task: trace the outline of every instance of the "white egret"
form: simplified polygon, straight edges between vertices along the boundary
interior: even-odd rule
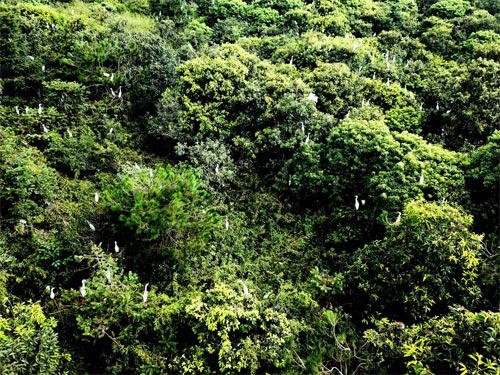
[[[311,93],[307,96],[306,100],[313,101],[315,103],[319,102],[318,101],[318,96],[313,93]]]
[[[147,288],[149,284],[150,283],[147,283],[144,288],[143,297],[143,302],[146,303],[148,299],[148,292]]]
[[[305,127],[304,122],[301,122],[301,129],[302,133],[305,133]]]
[[[29,55],[26,57],[32,60],[34,60],[34,57],[30,55]]]
[[[42,72],[45,72],[45,65],[42,65]]]
[[[116,95],[113,89],[114,88],[110,88],[111,93],[114,98]]]
[[[359,210],[360,205],[358,199],[358,195],[355,195],[355,209],[358,210]]]
[[[110,136],[113,132],[114,130],[114,129],[112,126],[109,131]]]
[[[289,62],[289,65],[293,65],[293,58],[295,57],[292,56]]]
[[[29,107],[27,105],[25,108],[25,112],[27,115],[29,111]]]
[[[106,72],[103,72],[103,76],[108,77],[110,77],[110,74]]]
[[[420,175],[419,182],[419,183],[421,186],[424,182],[424,175],[423,170]]]
[[[42,106],[43,105],[39,104],[38,109],[38,114],[41,115],[42,113]]]
[[[20,115],[19,107],[17,106],[15,108],[17,116],[18,115]]]
[[[68,127],[67,132],[70,138],[74,136],[73,135],[70,129]]]
[[[117,97],[120,98],[122,97],[122,89],[120,85],[119,90]]]
[[[243,289],[244,296],[247,297],[249,296],[249,292],[248,288],[245,283],[241,280],[238,280],[238,282],[242,285]]]
[[[120,250],[118,244],[117,246],[117,241],[114,241],[114,250],[117,254],[119,251]]]
[[[310,133],[308,133],[308,134],[305,141],[306,145],[309,141],[310,139]]]
[[[97,204],[99,201],[99,196],[98,192],[95,192],[94,199]]]
[[[108,267],[106,271],[106,278],[108,282],[111,282],[111,271],[109,267]]]
[[[376,73],[374,72],[372,76],[372,79],[375,80],[376,78]]]
[[[291,174],[290,176],[289,174],[288,185],[289,186],[291,186],[292,180]]]
[[[47,127],[43,124],[42,123],[43,131],[46,133],[50,132],[49,131]]]
[[[423,109],[423,103],[421,103],[419,107],[419,111],[422,111]]]
[[[439,103],[438,101],[436,104],[436,109],[438,112],[440,108]]]
[[[50,298],[53,300],[55,297],[55,295],[54,291],[55,287],[53,287],[47,286],[47,289],[50,290]]]
[[[402,214],[401,212],[398,212],[398,215],[396,219],[394,224],[396,224],[400,222]]]
[[[266,293],[263,297],[264,300],[269,298],[269,297],[272,293],[273,292],[270,292]]]
[[[218,174],[219,174],[219,164],[216,164],[215,173]]]
[[[111,83],[114,79],[114,73],[112,73],[110,77],[110,78]]]
[[[95,231],[96,229],[94,225],[90,222],[87,220],[88,225],[92,231]]]
[[[360,43],[356,43],[354,44],[352,50],[353,48],[353,52],[356,51],[357,47],[358,49],[360,45]]]
[[[81,285],[80,290],[82,297],[85,297],[86,295],[87,294],[85,285],[86,281],[85,279],[82,279],[82,287]]]
[[[366,202],[363,198],[361,201],[361,205],[365,205]]]
[[[228,230],[229,230],[229,223],[228,218],[226,215],[225,222],[225,229]]]

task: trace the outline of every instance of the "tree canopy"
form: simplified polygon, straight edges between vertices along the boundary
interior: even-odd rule
[[[179,0],[5,0],[0,3],[0,374],[444,374],[500,374],[500,336],[500,6],[497,0]]]

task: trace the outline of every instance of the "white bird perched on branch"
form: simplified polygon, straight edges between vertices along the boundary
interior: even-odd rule
[[[402,213],[400,212],[398,212],[398,215],[394,223],[395,224],[399,223],[401,219]]]
[[[248,288],[245,283],[241,280],[238,280],[238,282],[242,285],[243,289],[243,293],[245,297],[248,297],[249,296],[249,292]]]
[[[111,271],[109,267],[108,267],[106,271],[106,275],[105,273],[107,281],[111,283]]]
[[[319,102],[318,101],[318,96],[313,93],[311,93],[307,96],[306,100],[313,101],[315,103]]]
[[[226,215],[225,222],[225,226],[226,230],[229,230],[229,223],[228,218]]]
[[[95,192],[94,199],[97,204],[99,201],[99,196],[98,192]]]
[[[85,297],[87,293],[86,290],[85,284],[86,280],[84,279],[82,279],[82,287],[81,285],[80,290],[82,297]]]
[[[73,135],[70,129],[68,127],[67,132],[70,138],[74,137],[73,136]]]
[[[144,288],[143,297],[143,302],[146,303],[148,299],[148,292],[147,288],[149,284],[150,283],[147,283]]]
[[[55,294],[54,291],[55,287],[53,287],[47,286],[46,288],[50,293],[50,298],[53,299],[55,298]]]
[[[355,209],[358,210],[359,210],[360,205],[358,199],[358,195],[355,195]]]
[[[42,106],[43,105],[39,104],[38,109],[38,114],[41,115],[42,113]]]
[[[47,127],[43,124],[42,123],[43,131],[46,133],[50,132],[49,131]]]
[[[117,246],[117,241],[114,241],[114,250],[117,254],[119,251],[120,250],[118,244]]]
[[[15,108],[17,116],[18,115],[20,115],[19,107],[17,106]]]
[[[420,175],[419,182],[419,183],[421,186],[424,182],[424,175],[423,170]]]
[[[92,231],[95,231],[96,229],[94,225],[87,220],[88,225]]]

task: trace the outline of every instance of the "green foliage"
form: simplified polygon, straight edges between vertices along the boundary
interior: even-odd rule
[[[449,18],[461,17],[465,16],[467,12],[471,10],[471,5],[468,1],[460,0],[440,0],[435,3],[429,8],[429,14],[435,15],[444,19]]]
[[[7,0],[0,4],[0,295],[0,343],[0,373],[133,373],[148,374],[281,373],[285,374],[498,373],[499,223],[499,62],[500,29],[498,1],[490,0],[216,0],[212,1],[132,0],[79,1]],[[144,287],[148,283],[149,297],[143,302]],[[85,278],[86,294],[77,290]]]
[[[206,373],[208,369],[203,366],[203,362],[217,361],[217,373],[240,373],[244,372],[257,373],[262,370],[275,371],[281,368],[285,370],[290,368],[293,357],[293,351],[297,344],[294,339],[301,329],[301,324],[300,320],[290,319],[285,313],[280,311],[280,303],[288,292],[284,291],[267,301],[254,293],[251,287],[241,281],[233,286],[221,284],[217,284],[203,294],[192,299],[185,311],[188,318],[193,321],[192,328],[197,340],[197,344],[186,358],[179,365],[184,369],[183,373],[193,373],[187,370],[191,364],[198,364],[198,373]],[[296,303],[296,308],[310,309],[315,305],[305,294],[294,296],[287,295]]]
[[[70,356],[62,351],[59,345],[57,334],[54,330],[57,324],[53,316],[47,319],[39,303],[24,304],[18,303],[13,304],[4,296],[0,312],[0,366],[3,374],[56,374],[67,373],[62,371],[66,362],[71,360]]]
[[[143,242],[155,244],[155,251],[165,254],[171,254],[177,258],[183,258],[193,252],[204,250],[212,229],[219,220],[213,209],[207,205],[208,195],[203,189],[196,171],[186,167],[175,168],[168,166],[157,165],[154,169],[144,168],[127,167],[119,180],[105,191],[106,203],[111,209],[119,215],[119,220],[126,227],[130,227]]]
[[[354,260],[346,276],[358,291],[356,297],[363,307],[363,317],[379,314],[407,322],[420,321],[437,314],[443,313],[449,304],[459,303],[469,307],[476,305],[481,295],[478,280],[481,260],[482,238],[468,231],[472,223],[472,218],[447,205],[438,206],[434,203],[413,202],[406,205],[400,219],[390,225],[391,229],[383,240],[374,242],[357,251],[354,255]]]
[[[499,370],[497,358],[498,352],[499,316],[497,312],[484,311],[475,313],[467,310],[459,305],[450,308],[448,313],[439,317],[434,317],[423,323],[408,326],[401,322],[384,319],[375,322],[375,328],[365,331],[364,337],[367,341],[369,356],[376,365],[372,367],[372,372],[380,371],[380,367],[386,372],[403,371],[422,374],[449,373],[458,371],[462,374],[497,374]]]
[[[57,183],[55,171],[46,165],[43,155],[36,149],[25,144],[21,139],[14,136],[10,131],[1,129],[0,130],[2,138],[0,142],[0,158],[2,167],[0,169],[0,183],[2,187],[0,194],[0,199],[2,206],[3,215],[7,215],[7,218],[18,220],[23,219],[37,222],[41,222],[43,218],[42,214],[44,205],[54,200]]]

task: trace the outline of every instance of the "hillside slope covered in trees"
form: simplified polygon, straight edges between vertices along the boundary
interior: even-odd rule
[[[0,6],[0,374],[24,374],[500,374],[500,2],[493,0],[124,0],[91,1],[5,0]]]

